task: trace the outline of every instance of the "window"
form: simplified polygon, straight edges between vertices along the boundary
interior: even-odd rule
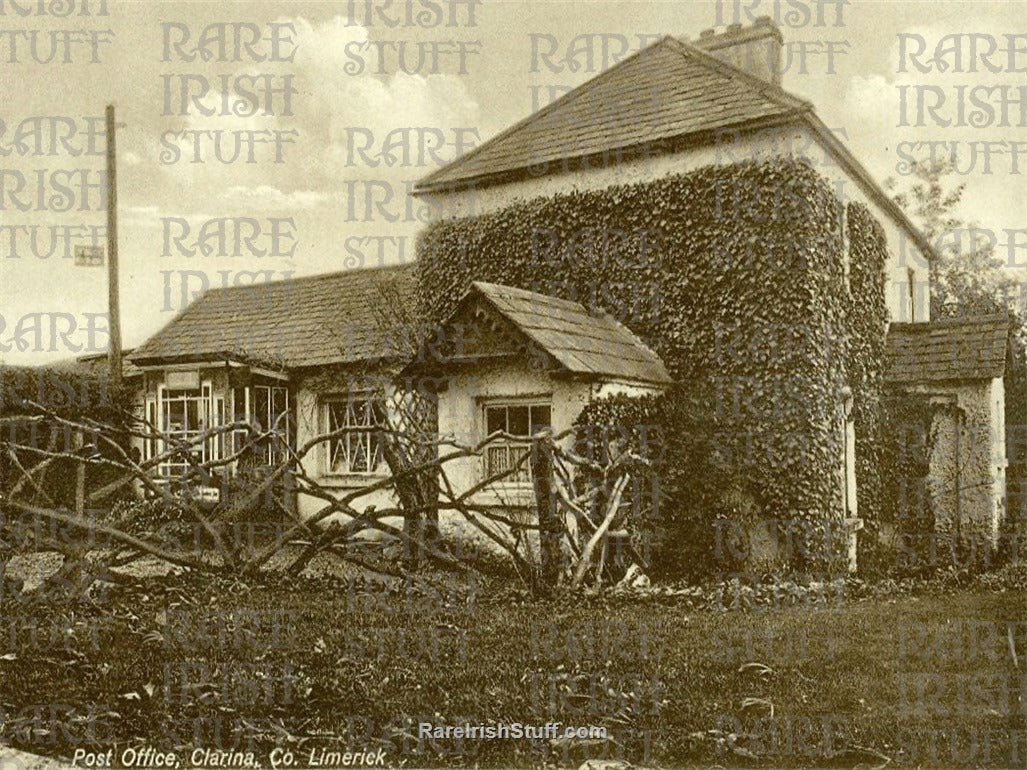
[[[237,387],[232,390],[233,421],[239,423],[249,423],[255,431],[262,432],[274,429],[277,435],[254,442],[251,449],[253,460],[268,466],[277,466],[286,459],[286,451],[291,429],[289,415],[288,390],[286,386],[256,385],[247,387]],[[238,429],[233,432],[233,453],[241,452],[251,437],[246,429]]]
[[[510,434],[512,438],[497,439],[486,446],[484,454],[484,469],[485,477],[495,476],[514,467],[529,453],[531,436],[551,425],[551,406],[547,403],[486,404],[484,412],[486,436],[499,432]],[[525,463],[517,471],[503,478],[504,482],[524,483],[530,481],[530,467]]]
[[[385,471],[381,433],[374,427],[383,425],[385,418],[384,399],[365,393],[350,396],[331,398],[325,402],[325,426],[328,432],[347,431],[327,442],[326,463],[326,474],[380,473]]]
[[[285,461],[287,444],[290,429],[288,410],[288,392],[286,387],[280,386],[257,385],[252,388],[253,394],[251,405],[253,410],[252,417],[253,426],[258,430],[264,431],[275,430],[275,435],[257,442],[255,448],[257,458],[266,465],[275,466]]]
[[[914,268],[907,268],[908,284],[909,318],[909,322],[916,322],[916,305],[915,301],[916,289],[916,274]]]
[[[158,430],[157,411],[157,399],[148,397],[145,401],[145,415],[146,425],[144,429],[147,435],[143,444],[143,460],[148,461],[157,456],[159,451],[158,446],[158,442],[156,434]]]
[[[159,395],[158,427],[164,438],[164,447],[169,448],[181,442],[189,443],[187,454],[180,453],[166,459],[159,466],[159,475],[166,479],[181,478],[189,474],[190,469],[212,459],[209,442],[197,442],[197,437],[210,427],[209,416],[211,400],[210,383],[204,383],[201,389],[177,389],[161,388]]]

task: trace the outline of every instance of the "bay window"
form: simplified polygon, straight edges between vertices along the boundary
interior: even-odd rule
[[[215,415],[216,404],[212,398],[210,382],[205,382],[195,388],[168,388],[160,385],[156,405],[156,427],[163,439],[150,449],[157,454],[162,454],[181,444],[186,444],[182,451],[166,458],[158,466],[158,475],[163,479],[177,479],[189,476],[192,468],[220,457],[215,439],[200,441],[199,437],[213,425],[218,424]]]

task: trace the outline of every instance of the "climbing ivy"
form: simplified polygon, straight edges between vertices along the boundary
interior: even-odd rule
[[[657,578],[682,577],[704,578],[712,574],[742,571],[747,564],[736,556],[745,549],[727,546],[736,528],[722,526],[726,518],[747,526],[759,509],[755,479],[743,479],[719,460],[711,438],[716,430],[709,405],[699,394],[675,385],[666,394],[630,397],[622,394],[590,401],[575,421],[576,450],[581,455],[600,462],[613,446],[616,451],[631,451],[641,459],[624,498],[633,506],[627,524],[648,572]],[[606,497],[600,488],[597,507],[601,510]],[[579,482],[587,485],[591,480],[585,472]]]
[[[849,308],[849,345],[848,380],[853,392],[853,418],[856,432],[856,475],[859,513],[865,520],[865,531],[861,538],[863,545],[877,544],[879,535],[878,517],[883,504],[882,475],[883,450],[882,421],[882,404],[885,358],[885,336],[889,320],[885,295],[884,276],[888,254],[884,230],[864,205],[851,202],[847,208],[847,232],[849,241],[850,271],[849,283],[853,300]]]
[[[859,243],[846,285],[844,208],[825,181],[805,162],[782,159],[711,167],[646,182],[532,198],[480,216],[435,222],[419,240],[419,302],[426,317],[441,323],[474,279],[496,282],[570,299],[611,313],[645,340],[663,359],[679,386],[709,401],[711,412],[708,440],[720,464],[740,476],[759,479],[765,515],[819,525],[841,515],[839,394],[854,373],[860,386],[879,387],[884,328],[882,237],[864,210],[853,207],[848,239]],[[858,400],[862,426],[864,478],[871,472],[874,394]],[[876,339],[853,349],[849,341],[856,330]]]

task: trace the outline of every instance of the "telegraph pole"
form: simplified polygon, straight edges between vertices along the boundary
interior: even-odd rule
[[[117,203],[115,117],[113,104],[106,105],[107,233],[109,332],[109,367],[110,387],[116,392],[120,391],[122,380],[122,343],[121,339],[118,270]]]

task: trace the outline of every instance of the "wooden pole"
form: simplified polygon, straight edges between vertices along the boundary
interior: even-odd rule
[[[107,244],[108,278],[109,328],[110,339],[108,356],[109,364],[110,387],[116,392],[120,390],[122,379],[122,346],[120,324],[120,312],[118,274],[117,199],[115,118],[113,105],[106,105],[106,151],[107,189]]]

